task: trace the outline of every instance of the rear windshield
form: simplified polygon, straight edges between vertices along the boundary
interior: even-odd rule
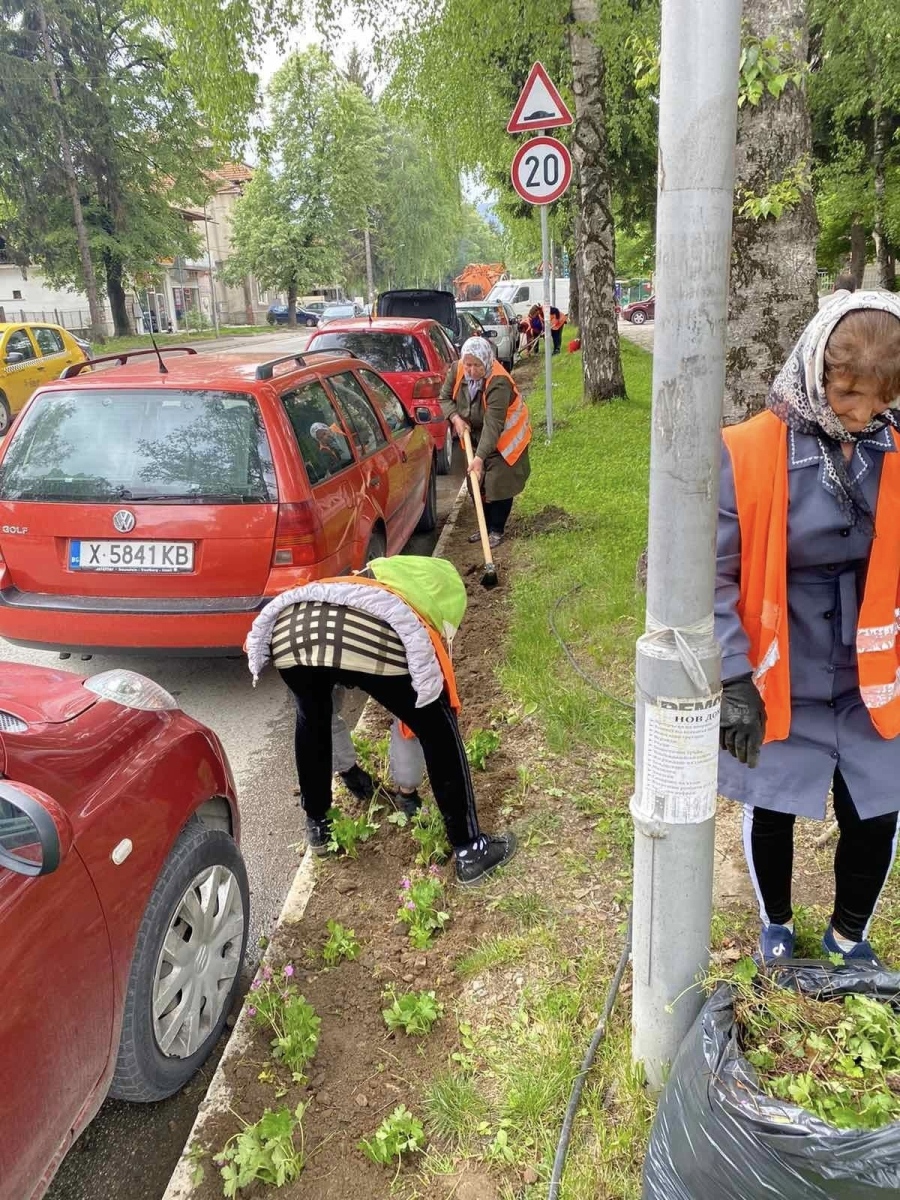
[[[366,362],[380,372],[427,372],[429,368],[424,351],[416,338],[410,334],[360,331],[356,332],[325,332],[316,337],[314,343],[314,349],[339,349],[347,351]]]
[[[185,391],[157,389],[61,392],[46,395],[33,404],[16,428],[0,470],[0,498],[7,500],[94,501],[137,500],[232,503],[275,501],[277,495],[271,455],[255,400],[247,395],[206,390]]]
[[[464,309],[463,311],[473,317],[484,326],[497,325],[499,322],[499,317],[497,305],[486,305]]]

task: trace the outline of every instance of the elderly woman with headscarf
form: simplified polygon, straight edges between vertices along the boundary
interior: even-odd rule
[[[824,819],[830,789],[839,830],[834,866],[835,888],[832,916],[823,936],[823,949],[850,962],[879,963],[868,940],[869,924],[894,859],[900,804],[900,439],[900,300],[886,292],[842,292],[820,310],[805,330],[772,387],[765,412],[725,430],[717,552],[716,633],[724,654],[719,791],[744,804],[744,848],[762,914],[760,949],[766,963],[790,958],[794,948],[792,900],[793,830],[796,816]]]
[[[495,359],[490,343],[485,338],[473,337],[464,342],[459,362],[449,370],[441,392],[442,409],[458,438],[469,428],[475,445],[475,455],[470,471],[473,486],[481,486],[490,546],[495,548],[501,542],[515,495],[522,491],[530,473],[528,446],[531,439],[531,427],[527,408],[512,377]],[[477,533],[469,540],[478,541]]]

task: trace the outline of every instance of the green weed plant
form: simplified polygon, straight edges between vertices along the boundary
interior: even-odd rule
[[[325,923],[329,935],[322,949],[322,956],[326,966],[333,967],[343,959],[350,961],[356,960],[360,952],[360,944],[356,941],[354,930],[346,928],[340,923],[330,919]]]
[[[412,991],[399,994],[392,987],[385,992],[384,997],[389,1006],[382,1010],[382,1015],[389,1030],[394,1031],[401,1029],[409,1036],[423,1036],[430,1033],[436,1021],[443,1016],[443,1007],[437,999],[435,991]]]
[[[435,867],[431,867],[427,874],[414,878],[403,878],[398,896],[402,902],[397,913],[397,919],[408,927],[408,938],[416,949],[427,949],[432,943],[434,936],[443,929],[449,920],[449,913],[441,907],[444,901],[444,889]]]
[[[305,1164],[301,1124],[306,1106],[301,1102],[294,1111],[284,1107],[273,1112],[267,1109],[255,1124],[245,1124],[242,1130],[230,1138],[223,1149],[214,1159],[222,1177],[224,1196],[230,1198],[257,1181],[278,1188],[295,1181],[300,1175]],[[295,1144],[298,1133],[300,1145]]]
[[[321,1021],[313,1007],[299,992],[292,980],[295,967],[288,963],[277,977],[269,966],[263,969],[262,976],[253,982],[247,1011],[257,1027],[268,1029],[274,1034],[271,1043],[274,1058],[285,1065],[291,1072],[294,1082],[301,1084],[305,1082],[304,1069],[314,1056],[317,1048]]]
[[[372,1161],[382,1166],[401,1165],[404,1154],[421,1152],[426,1140],[423,1125],[419,1119],[415,1117],[405,1105],[399,1105],[381,1124],[371,1139],[362,1139],[359,1145],[364,1154]]]
[[[776,978],[760,973],[751,959],[738,962],[731,984],[735,992],[735,1011],[745,1056],[756,1069],[761,1089],[771,1096],[794,1103],[840,1129],[876,1129],[900,1118],[900,1017],[890,1005],[866,995],[849,994],[838,1000],[825,1001],[779,986]]]

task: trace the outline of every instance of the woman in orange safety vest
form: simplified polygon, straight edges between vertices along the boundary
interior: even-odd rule
[[[719,792],[744,804],[744,846],[762,917],[760,948],[765,962],[792,957],[794,946],[792,898],[793,828],[796,816],[824,819],[829,790],[840,831],[836,850],[834,907],[822,941],[824,950],[853,962],[878,963],[868,937],[870,921],[895,856],[900,800],[900,435],[900,300],[887,292],[840,292],[826,302],[807,327],[773,385],[763,414],[725,430],[717,549],[716,634],[724,653]]]
[[[463,344],[459,362],[449,368],[441,393],[442,410],[459,438],[467,427],[473,435],[475,454],[471,472],[473,486],[481,486],[490,545],[495,548],[501,542],[511,510],[514,496],[523,491],[530,472],[528,447],[532,434],[528,410],[511,375],[495,360],[492,347],[486,339],[474,336]],[[469,540],[478,541],[477,532]]]

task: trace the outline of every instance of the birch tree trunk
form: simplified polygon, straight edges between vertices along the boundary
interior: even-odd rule
[[[92,341],[105,341],[106,334],[87,229],[84,216],[71,146],[67,131],[64,111],[56,71],[45,8],[41,3],[36,10],[52,99],[57,118],[57,123],[66,188],[72,208],[76,239],[89,308]]]
[[[778,99],[767,94],[756,107],[745,102],[739,113],[735,171],[735,212],[729,300],[725,411],[725,424],[739,422],[762,408],[771,383],[818,304],[815,250],[818,226],[811,192],[803,195],[797,205],[786,210],[778,220],[737,215],[745,194],[760,196],[811,158],[812,143],[806,92],[790,83]],[[808,47],[808,17],[806,0],[744,0],[744,24],[748,34],[762,39],[772,34],[788,44],[798,62],[806,62]]]
[[[890,251],[886,239],[884,227],[885,193],[885,152],[887,137],[886,123],[880,103],[873,112],[873,151],[872,160],[874,179],[874,207],[873,232],[877,269],[877,287],[891,289]]]
[[[850,260],[850,273],[855,279],[858,288],[862,286],[866,262],[867,250],[865,230],[858,220],[854,219],[850,232],[851,255]]]
[[[585,397],[591,403],[602,403],[625,395],[615,309],[615,241],[609,166],[606,153],[605,66],[602,51],[596,37],[598,18],[597,0],[571,0],[572,23],[569,35],[575,103],[575,123],[573,143],[580,215],[576,245],[578,261],[578,295]]]

